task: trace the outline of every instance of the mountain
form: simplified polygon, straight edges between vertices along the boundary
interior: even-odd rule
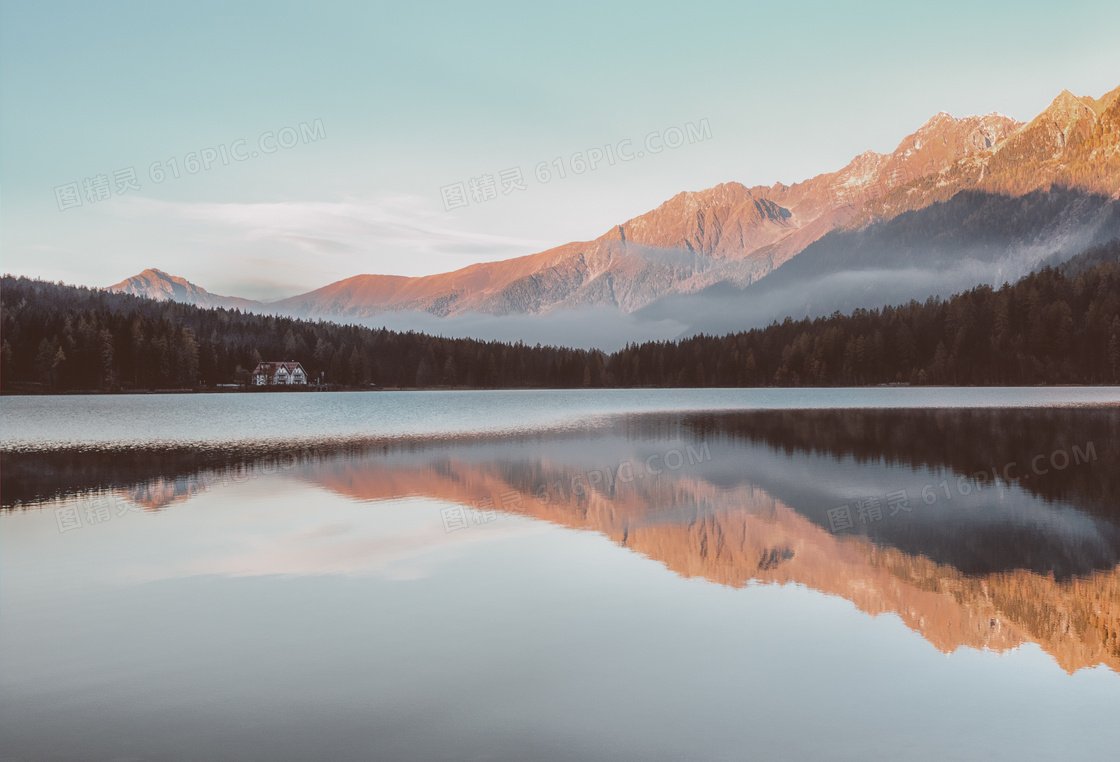
[[[914,179],[895,188],[867,206],[867,217],[889,217],[908,209],[917,209],[939,200],[946,200],[962,190],[973,189],[1009,195],[1017,195],[1058,185],[1116,197],[1120,192],[1120,86],[1098,99],[1075,96],[1067,90],[1058,95],[1044,111],[987,150],[979,151],[939,170]]]
[[[743,287],[764,276],[828,232],[851,221],[864,203],[913,178],[988,147],[1014,133],[1022,124],[1001,114],[959,119],[940,113],[904,140],[892,154],[865,152],[837,172],[827,173],[798,184],[748,187],[733,181],[698,192],[682,192],[650,212],[618,225],[593,241],[569,243],[541,253],[504,261],[474,265],[449,273],[419,277],[359,275],[277,303],[273,307],[295,315],[355,319],[396,311],[423,311],[443,317],[471,312],[505,315],[604,305],[632,313],[666,294],[693,293],[721,281]]]
[[[117,284],[107,287],[108,291],[142,296],[158,301],[173,301],[208,308],[218,307],[247,310],[257,310],[263,306],[261,302],[235,297],[224,296],[213,294],[183,278],[170,275],[158,269],[150,268]]]
[[[721,283],[694,294],[677,294],[664,297],[635,313],[638,318],[651,323],[675,316],[688,320],[687,334],[719,334],[765,326],[788,317],[799,320],[926,299],[931,296],[947,297],[982,284],[995,286],[1014,281],[1047,264],[1056,265],[1087,249],[1120,238],[1120,200],[1064,187],[1048,191],[1036,190],[1017,197],[970,190],[960,192],[948,200],[859,227],[832,231],[759,281],[742,289]]]
[[[587,333],[586,322],[572,316],[594,313],[603,334],[662,338],[702,328],[668,307],[693,294],[702,299],[721,294],[759,294],[746,288],[763,281],[833,231],[866,229],[947,202],[965,190],[1013,198],[1061,186],[1106,200],[1120,194],[1120,92],[1118,88],[1098,99],[1063,93],[1027,124],[996,113],[958,118],[943,112],[934,116],[887,154],[865,151],[839,170],[790,185],[753,186],[730,182],[697,192],[682,192],[651,211],[616,226],[592,241],[568,243],[540,253],[429,276],[358,275],[291,298],[265,304],[219,296],[158,271],[148,271],[113,288],[150,296],[314,318],[386,324],[455,334],[509,338],[509,330],[527,330],[525,316],[548,315],[549,321],[572,324],[567,333]],[[1059,240],[1100,243],[1099,231],[1074,209],[1044,232],[1009,205],[1002,206],[1003,218],[987,220],[996,231],[1007,231],[1005,258],[1031,259],[1013,254],[1029,244],[1038,262],[1077,247],[1060,245]],[[884,250],[872,258],[894,270],[932,270],[924,248],[911,242],[909,249]],[[957,290],[1000,275],[1000,269],[983,268],[983,277],[967,282],[967,267],[925,293],[897,291],[907,298]],[[855,303],[870,290],[863,286],[841,301],[847,306],[876,306],[884,300]],[[769,310],[755,310],[763,321],[783,317],[780,303]],[[987,265],[998,260],[998,235],[988,241]],[[845,272],[845,259],[829,265],[833,272]],[[1027,233],[1009,230],[1017,223],[1027,223]],[[930,231],[924,233],[933,243],[944,231]],[[967,265],[968,255],[960,251],[955,264]],[[661,321],[655,329],[647,324],[654,314]]]

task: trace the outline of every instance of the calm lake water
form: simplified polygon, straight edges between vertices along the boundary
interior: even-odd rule
[[[336,442],[347,439],[440,437],[467,434],[579,429],[618,416],[640,413],[710,410],[893,407],[1021,407],[1120,403],[1120,389],[1091,387],[946,389],[948,388],[735,389],[321,393],[208,394],[198,395],[72,395],[60,397],[5,397],[0,408],[0,441],[5,451],[81,446],[107,448],[161,447],[170,445],[255,447],[278,443],[305,442]]]
[[[172,760],[404,760],[1117,759],[1120,731],[1120,389],[733,390],[4,397],[0,402],[0,759]]]

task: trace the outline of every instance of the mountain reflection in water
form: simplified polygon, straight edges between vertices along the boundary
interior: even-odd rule
[[[293,477],[362,502],[421,495],[470,509],[443,517],[446,526],[494,511],[516,513],[567,527],[593,530],[685,577],[701,577],[724,586],[791,582],[845,598],[870,615],[892,612],[943,652],[963,646],[1001,651],[1034,641],[1069,672],[1101,663],[1120,672],[1120,414],[1115,408],[1074,407],[1048,410],[789,410],[736,413],[629,416],[580,432],[416,442],[348,441],[326,446],[242,452],[180,448],[118,452],[63,451],[5,454],[1,493],[5,510],[24,510],[111,493],[153,510],[188,504],[193,495],[258,478]]]

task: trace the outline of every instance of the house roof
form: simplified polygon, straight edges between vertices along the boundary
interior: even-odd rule
[[[300,362],[260,362],[253,372],[253,376],[263,374],[272,377],[283,367],[289,373],[293,373],[296,369],[303,370]]]

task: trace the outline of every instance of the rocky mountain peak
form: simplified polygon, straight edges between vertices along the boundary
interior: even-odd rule
[[[639,245],[673,249],[683,249],[696,253],[723,258],[749,253],[751,241],[769,240],[780,236],[782,232],[793,225],[791,212],[767,197],[737,182],[726,182],[701,191],[680,193],[650,212],[630,220],[607,233],[600,240],[620,240]]]
[[[1021,122],[995,112],[982,116],[972,115],[959,118],[950,115],[943,111],[929,120],[916,131],[902,140],[891,156],[895,163],[918,161],[915,170],[920,170],[929,163],[943,167],[973,152],[989,149],[1013,133],[1022,126]],[[920,174],[929,174],[927,170]]]
[[[1098,117],[1102,116],[1113,107],[1120,105],[1120,87],[1118,87],[1094,101],[1093,108]]]
[[[260,306],[260,302],[234,297],[227,297],[211,293],[182,277],[174,276],[156,268],[148,268],[137,275],[108,287],[108,291],[146,297],[158,301],[172,301],[206,307],[223,307],[243,309]]]
[[[1051,103],[1047,108],[1036,117],[1035,122],[1047,122],[1055,125],[1067,127],[1075,122],[1086,119],[1091,120],[1095,119],[1096,114],[1092,106],[1096,102],[1091,98],[1079,98],[1068,90],[1063,90]]]

